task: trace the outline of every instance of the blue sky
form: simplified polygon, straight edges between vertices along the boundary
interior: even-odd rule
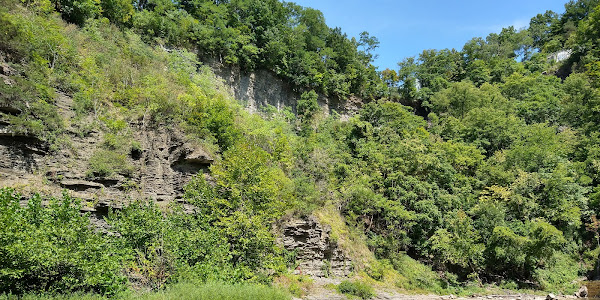
[[[459,51],[467,41],[474,37],[484,37],[493,32],[499,33],[501,29],[512,25],[516,28],[526,27],[532,17],[547,10],[552,10],[558,13],[564,12],[564,4],[569,0],[504,0],[500,1],[480,0],[453,1],[427,0],[369,0],[295,0],[294,2],[302,6],[315,8],[323,12],[329,27],[339,27],[350,36],[358,37],[360,32],[366,31],[380,40],[380,46],[375,52],[380,56],[374,63],[381,70],[386,68],[397,69],[397,63],[406,57],[417,55],[425,49],[455,48]]]

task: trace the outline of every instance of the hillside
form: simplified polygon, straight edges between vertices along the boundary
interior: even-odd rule
[[[574,293],[582,280],[597,278],[600,252],[600,3],[596,0],[569,1],[562,13],[548,12],[533,17],[527,29],[510,28],[468,42],[462,49],[425,50],[417,57],[402,59],[397,70],[377,71],[371,63],[378,40],[364,32],[358,40],[326,26],[320,11],[274,0],[199,1],[55,0],[0,0],[0,158],[0,297],[16,295],[88,293],[88,297],[153,297],[216,293],[260,294],[277,299],[306,296],[312,285],[335,283],[339,291],[367,298],[376,293],[427,293],[464,295],[512,291]]]

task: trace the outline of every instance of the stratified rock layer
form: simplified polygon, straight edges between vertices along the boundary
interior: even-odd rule
[[[298,265],[294,273],[318,277],[341,277],[349,275],[351,272],[352,263],[338,246],[336,242],[332,241],[330,233],[331,229],[329,225],[322,224],[313,216],[302,219],[294,219],[287,222],[282,226],[282,236],[280,241],[287,251],[294,251],[297,253],[296,260]]]
[[[172,201],[181,201],[183,194],[183,188],[195,174],[202,170],[206,170],[213,160],[203,149],[188,142],[182,132],[173,129],[157,128],[142,128],[143,125],[134,125],[135,131],[132,138],[140,144],[140,149],[133,151],[126,159],[133,169],[130,175],[113,174],[107,177],[94,177],[89,174],[89,161],[95,151],[100,148],[103,140],[103,133],[95,131],[83,137],[76,134],[70,135],[70,147],[52,151],[42,142],[32,137],[11,135],[13,134],[0,135],[0,187],[14,187],[23,192],[39,192],[60,197],[62,190],[67,190],[72,196],[83,199],[86,211],[102,213],[109,207],[118,208],[133,199],[152,199],[165,204]]]

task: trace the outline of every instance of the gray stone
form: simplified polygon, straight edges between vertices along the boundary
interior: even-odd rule
[[[62,180],[60,183],[61,186],[68,189],[78,191],[82,191],[90,189],[100,189],[104,187],[102,184],[94,182],[82,180]]]
[[[280,78],[273,72],[265,70],[258,70],[248,73],[244,72],[238,67],[234,67],[228,66],[217,61],[210,61],[206,63],[210,65],[216,75],[224,81],[226,88],[229,88],[235,98],[242,102],[246,110],[252,113],[258,113],[269,104],[279,110],[289,106],[295,113],[296,104],[304,90],[297,91],[289,84]],[[318,102],[321,108],[326,115],[330,114],[334,111],[340,114],[341,120],[346,120],[357,111],[362,105],[362,100],[354,96],[342,100],[337,97],[333,96],[328,97],[320,96]]]
[[[128,157],[128,163],[134,167],[131,176],[116,174],[108,178],[102,177],[90,178],[86,176],[90,159],[97,149],[102,147],[103,133],[92,129],[82,135],[81,130],[71,124],[74,113],[72,108],[73,102],[70,96],[63,93],[57,93],[57,105],[68,126],[69,147],[55,151],[48,151],[48,145],[34,137],[14,134],[7,123],[0,124],[0,170],[0,180],[4,186],[26,187],[30,192],[41,191],[45,194],[60,197],[63,189],[67,189],[71,195],[87,202],[85,210],[93,212],[98,208],[102,211],[107,211],[106,206],[117,208],[134,199],[153,199],[165,204],[180,200],[183,194],[183,187],[199,172],[206,171],[214,159],[202,147],[188,140],[181,130],[164,126],[150,126],[144,122],[129,124],[132,128],[132,138],[140,144],[138,157]],[[5,107],[0,107],[2,113],[20,113]],[[81,123],[94,123],[93,117],[91,116]],[[19,190],[27,195],[28,190]]]
[[[575,291],[575,296],[580,298],[584,298],[588,296],[588,290],[586,286],[581,286],[579,290],[576,293]]]
[[[2,62],[0,59],[0,74],[8,76],[15,75],[16,73],[16,72],[8,63]]]
[[[351,274],[351,262],[335,242],[330,239],[331,228],[327,225],[322,225],[315,217],[311,216],[303,219],[293,219],[286,222],[281,227],[281,233],[280,242],[286,250],[293,251],[297,253],[296,259],[298,266],[294,272],[297,274],[309,275],[315,277],[342,277]]]

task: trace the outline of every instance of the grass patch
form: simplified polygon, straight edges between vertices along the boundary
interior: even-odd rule
[[[287,300],[291,299],[290,294],[278,288],[254,284],[236,284],[214,283],[197,284],[187,283],[179,283],[168,287],[163,291],[143,293],[139,293],[128,291],[118,295],[117,299],[130,300],[167,300],[171,299],[176,300],[180,299],[209,300],[248,300],[252,299],[271,300]],[[21,296],[0,294],[0,300],[69,300],[73,299],[90,300],[94,300],[109,299],[100,295],[94,294],[74,293],[76,294],[56,295],[30,294]]]
[[[73,299],[84,300],[95,300],[108,299],[104,297],[96,294],[92,294],[74,293],[75,294],[63,295],[49,295],[31,294],[16,296],[18,295],[8,295],[4,294],[0,295],[0,300],[60,300],[69,300]]]
[[[437,294],[441,294],[445,293],[440,276],[429,267],[413,259],[405,254],[401,253],[393,256],[390,261],[393,267],[399,274],[398,278],[396,280],[395,285],[400,288],[406,290],[411,290],[427,292],[433,292]]]
[[[287,274],[277,277],[274,281],[275,285],[284,289],[288,291],[293,295],[297,297],[301,298],[307,295],[312,287],[313,283],[313,279],[308,276],[304,275],[299,275]]]
[[[127,161],[126,155],[122,154],[109,150],[105,150],[97,150],[92,156],[89,161],[89,165],[87,174],[87,177],[109,177],[117,173],[126,176],[131,176],[134,170],[133,166]]]
[[[323,223],[331,226],[331,239],[337,242],[341,249],[343,249],[346,254],[349,255],[356,268],[361,269],[370,262],[376,260],[373,254],[367,247],[363,234],[355,228],[350,228],[346,223],[344,218],[332,204],[327,204],[321,209],[314,212],[314,215]]]
[[[136,296],[131,298],[140,299],[153,300],[184,299],[207,300],[235,300],[250,299],[273,300],[284,300],[291,299],[291,295],[280,289],[263,285],[249,284],[236,284],[212,283],[207,283],[198,285],[190,283],[181,283],[170,286],[166,290],[154,293],[150,293]]]
[[[365,283],[358,281],[351,282],[353,281],[344,280],[337,286],[337,290],[341,293],[358,297],[362,299],[370,299],[374,297],[375,293],[373,287]]]

